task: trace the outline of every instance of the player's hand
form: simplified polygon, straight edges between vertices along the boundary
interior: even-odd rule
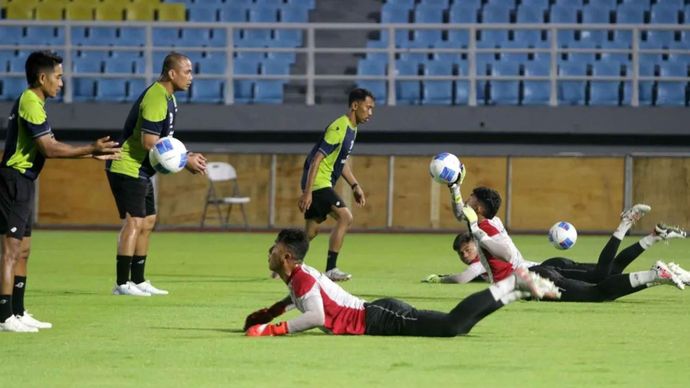
[[[187,156],[187,163],[184,167],[193,174],[197,174],[206,175],[206,164],[207,160],[202,154],[198,153],[189,152]]]
[[[366,202],[365,194],[359,185],[358,185],[353,189],[353,193],[356,203],[360,206],[365,206]]]
[[[274,316],[269,310],[268,308],[263,308],[250,314],[246,317],[244,326],[243,330],[246,331],[251,327],[259,324],[263,324],[271,322],[273,320]]]
[[[310,207],[312,203],[312,192],[310,191],[304,191],[298,202],[298,206],[301,212],[303,213],[307,211]]]
[[[279,336],[288,334],[288,331],[286,322],[280,322],[276,324],[262,324],[256,325],[249,327],[246,331],[246,336],[254,337],[257,336]]]
[[[465,205],[462,210],[464,217],[470,225],[475,224],[478,222],[478,217],[474,209],[469,206]]]
[[[446,275],[433,274],[431,274],[422,280],[423,283],[441,283],[441,278]]]
[[[110,136],[106,136],[98,139],[92,145],[94,150],[91,154],[95,156],[104,155],[115,154],[119,154],[121,149],[118,142],[110,140]]]

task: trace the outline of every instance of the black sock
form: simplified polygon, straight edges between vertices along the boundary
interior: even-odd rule
[[[330,251],[329,249],[327,257],[327,262],[326,271],[328,271],[336,267],[338,255],[338,252]]]
[[[132,256],[117,255],[116,260],[117,285],[121,285],[126,283],[129,279],[130,268],[132,260]]]
[[[25,310],[24,303],[24,297],[26,286],[26,276],[19,276],[15,275],[14,280],[14,285],[12,297],[12,307],[13,313],[19,315],[23,315]]]
[[[145,281],[144,274],[145,264],[147,255],[142,256],[134,255],[132,259],[131,268],[131,275],[132,275],[131,279],[136,285]]]
[[[5,322],[6,319],[12,316],[12,296],[10,295],[0,295],[0,322]]]

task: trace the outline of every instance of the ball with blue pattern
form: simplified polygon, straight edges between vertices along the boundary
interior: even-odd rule
[[[548,238],[550,243],[556,248],[560,250],[564,250],[572,248],[576,242],[577,238],[577,231],[571,223],[563,221],[559,221],[551,227],[548,234]]]
[[[149,152],[149,159],[152,166],[157,172],[164,174],[172,174],[181,171],[185,166],[187,162],[187,150],[185,146],[182,142],[175,138],[168,136],[159,139]]]
[[[430,163],[429,170],[430,174],[434,181],[444,184],[452,184],[459,180],[459,178],[464,177],[464,166],[457,156],[451,153],[445,152],[437,154],[433,157]]]

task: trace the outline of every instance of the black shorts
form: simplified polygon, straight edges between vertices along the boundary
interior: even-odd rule
[[[31,235],[33,218],[35,189],[34,181],[24,176],[18,171],[12,168],[4,167],[0,169],[0,233],[20,240]]]
[[[332,207],[341,208],[346,207],[346,205],[333,188],[329,187],[312,191],[312,202],[310,207],[305,213],[304,218],[308,220],[314,220],[320,223],[326,220],[328,214],[332,212]]]
[[[130,177],[122,174],[114,173],[107,171],[106,173],[119,213],[120,219],[125,219],[127,214],[133,217],[145,218],[144,217],[156,214],[153,185],[150,179],[143,179]]]

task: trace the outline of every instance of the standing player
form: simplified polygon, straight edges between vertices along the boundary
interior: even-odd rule
[[[112,294],[137,296],[166,295],[167,291],[156,288],[144,276],[150,236],[156,220],[153,186],[151,180],[155,172],[148,158],[148,152],[161,137],[173,135],[174,123],[177,112],[177,105],[173,92],[189,90],[192,80],[192,65],[190,59],[182,54],[173,52],[166,56],[159,79],[147,88],[139,97],[130,111],[125,123],[121,139],[122,149],[122,159],[106,163],[106,174],[123,224],[118,238],[116,262],[116,283]],[[196,153],[189,153],[186,168],[191,172],[205,174],[206,168],[206,160],[203,155]]]
[[[318,327],[331,334],[420,336],[429,337],[449,337],[466,334],[483,318],[511,302],[527,296],[538,298],[543,296],[558,297],[554,284],[522,268],[507,278],[492,285],[486,290],[475,293],[464,299],[448,313],[417,309],[402,301],[391,298],[380,299],[369,303],[350,294],[315,269],[302,263],[309,246],[307,237],[303,231],[286,229],[279,233],[275,243],[269,250],[269,268],[278,274],[288,287],[290,295],[272,306],[252,313],[246,319],[244,329],[248,336],[274,336],[295,333]],[[292,304],[303,314],[293,319],[275,324],[267,324],[288,309]]]
[[[57,141],[48,122],[44,106],[46,99],[55,97],[63,86],[62,58],[52,52],[41,51],[30,53],[25,65],[26,77],[29,86],[16,101],[10,114],[3,158],[0,163],[0,232],[2,236],[0,267],[0,331],[21,332],[33,332],[52,327],[51,323],[38,321],[27,312],[24,305],[24,297],[27,281],[27,267],[31,241],[35,188],[34,182],[40,173],[46,158],[65,158],[94,157],[102,160],[118,157],[117,143],[106,137],[99,139],[91,145],[75,147]]]
[[[306,224],[305,229],[310,241],[318,234],[318,227],[329,215],[336,220],[336,226],[331,234],[325,274],[333,281],[346,281],[351,279],[351,275],[340,270],[337,266],[338,255],[343,243],[344,237],[353,220],[353,216],[343,201],[335,191],[334,187],[338,179],[343,176],[352,189],[356,203],[360,206],[365,206],[365,193],[352,172],[348,158],[352,151],[357,133],[357,126],[368,121],[372,117],[374,106],[374,98],[369,90],[358,88],[351,91],[348,98],[349,112],[332,122],[326,129],[321,139],[312,149],[305,162],[301,183],[302,195],[298,204],[300,211],[304,213]]]

